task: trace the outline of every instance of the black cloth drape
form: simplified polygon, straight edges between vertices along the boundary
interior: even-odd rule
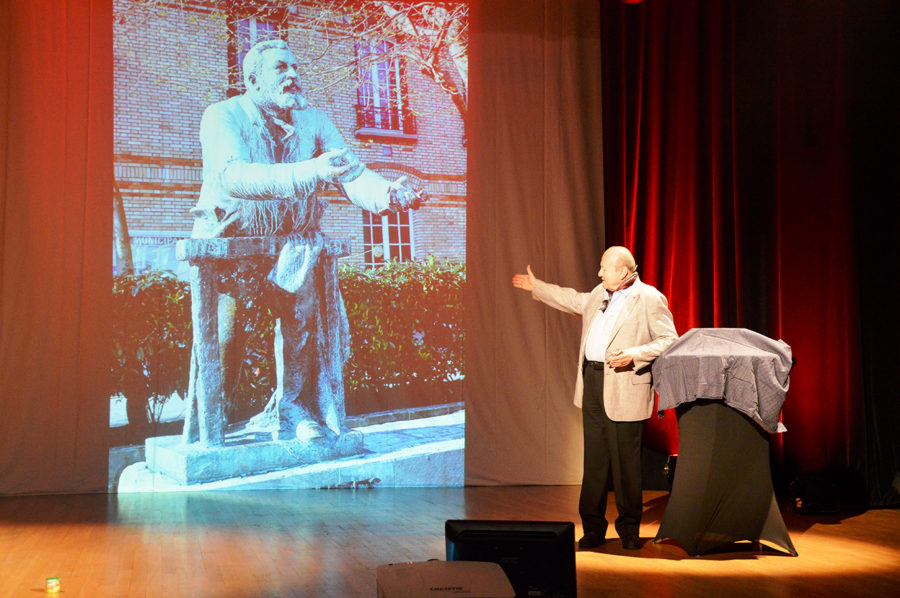
[[[692,555],[714,551],[734,542],[746,540],[765,540],[796,556],[797,552],[793,545],[778,507],[773,487],[770,463],[768,434],[743,414],[717,401],[697,401],[676,407],[681,440],[672,491],[656,539],[673,539]]]
[[[897,337],[900,327],[900,315],[893,299],[900,296],[900,255],[896,241],[900,220],[895,205],[900,197],[900,176],[898,142],[900,136],[900,45],[896,34],[900,29],[900,5],[886,0],[865,0],[844,3],[843,21],[848,24],[842,39],[845,48],[847,67],[850,184],[854,227],[853,245],[858,256],[854,280],[859,290],[860,361],[861,365],[862,397],[860,422],[851,446],[850,468],[866,481],[869,502],[873,505],[900,505],[900,439],[896,431],[900,416],[900,405],[895,384],[890,374],[900,360]]]

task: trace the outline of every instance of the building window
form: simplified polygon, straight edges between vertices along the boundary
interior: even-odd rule
[[[357,59],[358,91],[357,118],[358,136],[390,137],[402,138],[416,135],[416,124],[415,119],[409,108],[404,67],[400,57],[392,53],[392,44],[385,41],[371,44],[356,43]]]
[[[392,260],[396,260],[402,262],[412,260],[414,256],[414,241],[410,213],[404,212],[381,216],[363,211],[364,228],[365,265],[369,267],[378,267]]]
[[[261,41],[281,38],[281,32],[276,20],[263,18],[258,16],[250,16],[242,18],[229,18],[229,34],[228,63],[229,83],[227,91],[228,98],[245,92],[242,68],[244,58],[251,47]]]

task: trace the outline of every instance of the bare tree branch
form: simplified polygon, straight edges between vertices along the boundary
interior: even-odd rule
[[[261,19],[269,19],[275,14],[284,15],[281,25],[283,32],[304,34],[313,31],[321,32],[327,41],[323,49],[316,49],[308,64],[308,70],[325,81],[309,91],[327,90],[357,74],[358,67],[375,64],[375,53],[318,70],[318,65],[327,63],[333,48],[344,40],[372,47],[383,41],[388,43],[388,51],[377,56],[379,61],[388,61],[401,56],[409,67],[417,69],[435,82],[450,98],[464,120],[467,114],[468,70],[468,4],[464,2],[373,0],[245,0],[237,4],[230,0],[209,0],[200,3],[216,19],[224,21],[233,16],[233,6],[239,6],[241,17],[255,16]],[[151,14],[183,9],[195,3],[190,0],[128,0],[117,12],[117,34],[126,36],[142,27]]]

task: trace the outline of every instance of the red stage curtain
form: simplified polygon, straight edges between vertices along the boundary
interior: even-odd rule
[[[789,343],[797,361],[783,415],[789,431],[784,436],[785,456],[804,471],[845,462],[859,402],[858,333],[847,141],[840,17],[831,8],[795,4],[647,0],[639,4],[606,3],[603,28],[607,193],[607,240],[634,248],[645,281],[658,286],[670,300],[679,332],[695,327],[746,327]],[[678,447],[673,415],[658,423],[651,420],[648,443],[673,451]]]

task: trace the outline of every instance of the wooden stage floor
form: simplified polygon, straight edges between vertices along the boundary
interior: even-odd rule
[[[543,487],[401,488],[193,493],[0,497],[0,596],[25,597],[43,593],[46,577],[60,577],[63,598],[132,596],[153,597],[375,597],[375,568],[381,564],[444,558],[444,520],[454,519],[577,520],[577,486]],[[595,551],[576,554],[579,596],[653,597],[857,597],[900,596],[900,509],[878,510],[829,518],[784,514],[798,558],[765,546],[735,545],[734,551],[692,558],[675,544],[652,544],[668,498],[665,492],[644,492],[645,514],[640,536],[646,541],[640,551],[624,551],[616,539]]]

